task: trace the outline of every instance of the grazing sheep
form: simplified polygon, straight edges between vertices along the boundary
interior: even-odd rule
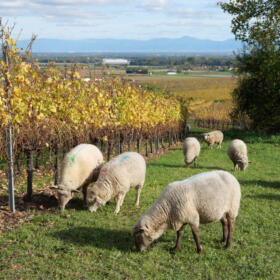
[[[112,198],[115,198],[116,204],[115,213],[117,214],[119,212],[124,200],[126,194],[131,188],[135,187],[137,190],[137,196],[135,205],[138,206],[139,205],[140,193],[145,181],[146,165],[144,158],[139,154],[135,152],[126,152],[117,156],[104,165],[101,170],[98,180],[94,184],[88,191],[87,201],[88,207],[90,212],[95,212],[100,205],[103,205]]]
[[[235,219],[238,213],[241,195],[239,183],[233,175],[228,172],[222,171],[211,171],[202,173],[191,177],[183,181],[177,181],[167,185],[158,199],[146,213],[141,216],[139,220],[133,227],[131,232],[135,239],[136,248],[141,251],[146,250],[152,242],[160,237],[165,230],[170,229],[177,231],[177,240],[176,245],[173,249],[178,251],[181,247],[181,242],[184,226],[189,223],[196,243],[198,253],[202,253],[202,248],[200,244],[198,227],[200,223],[205,224],[221,220],[223,231],[223,241],[226,242],[226,248],[230,247],[232,243],[232,237]]]
[[[228,148],[227,153],[229,157],[232,161],[234,165],[234,169],[235,171],[239,169],[243,170],[244,172],[248,165],[249,161],[248,160],[247,151],[247,147],[245,143],[241,140],[239,139],[235,139],[231,141]]]
[[[198,140],[194,137],[189,137],[184,140],[183,147],[184,160],[186,164],[187,168],[193,161],[195,168],[197,165],[196,160],[200,152],[200,144]]]
[[[83,189],[84,201],[86,203],[87,190],[87,186],[92,182],[97,180],[100,170],[103,164],[103,156],[101,152],[95,145],[87,144],[79,144],[68,152],[65,156],[62,163],[59,179],[58,185],[51,187],[58,190],[59,206],[63,211],[68,202],[72,197],[74,192],[79,192],[79,189]]]
[[[206,143],[207,143],[209,148],[211,149],[213,144],[218,144],[218,148],[222,148],[221,147],[223,141],[223,137],[224,137],[222,132],[218,130],[210,132],[206,133],[203,133],[203,136]]]

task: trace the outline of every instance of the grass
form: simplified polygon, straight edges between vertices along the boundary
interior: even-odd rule
[[[84,209],[80,198],[73,199],[63,213],[57,210],[52,210],[42,215],[31,215],[28,221],[13,230],[0,235],[0,279],[7,279],[280,279],[280,218],[279,205],[280,201],[279,162],[280,155],[279,138],[259,138],[249,134],[240,134],[240,132],[227,132],[222,150],[209,150],[203,142],[201,154],[198,160],[198,168],[185,168],[181,149],[175,149],[147,165],[147,176],[140,203],[140,208],[134,208],[135,190],[129,192],[119,214],[115,216],[113,201],[93,214]],[[167,183],[177,180],[181,180],[198,173],[217,169],[227,170],[235,175],[241,184],[242,192],[241,207],[236,221],[232,248],[226,251],[219,241],[223,235],[220,222],[200,226],[200,238],[204,250],[201,256],[196,253],[195,244],[189,227],[185,228],[181,252],[172,253],[169,249],[175,244],[176,236],[175,231],[166,231],[146,252],[140,253],[136,251],[130,230],[140,215],[146,211],[158,197]],[[226,155],[226,150],[230,140],[238,133],[241,138],[251,137],[248,145],[249,159],[253,162],[245,172],[234,172],[232,163]],[[198,136],[202,130],[196,130],[193,135]]]

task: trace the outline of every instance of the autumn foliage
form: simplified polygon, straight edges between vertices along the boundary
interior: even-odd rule
[[[5,39],[10,43],[9,64],[9,69],[4,61],[1,62],[1,72],[6,74],[8,81],[5,86],[3,74],[0,89],[0,123],[1,135],[4,136],[9,119],[12,121],[14,134],[14,146],[16,153],[28,150],[35,150],[48,146],[65,146],[69,148],[80,142],[92,142],[95,138],[107,141],[113,140],[121,134],[124,139],[129,135],[133,134],[140,137],[162,136],[168,132],[177,133],[181,127],[183,121],[181,111],[180,103],[176,98],[170,97],[162,93],[147,90],[119,79],[85,82],[80,76],[78,72],[69,71],[65,74],[60,72],[54,65],[50,64],[48,68],[42,71],[36,63],[31,63],[29,55],[21,56],[16,47],[16,42],[8,37]],[[5,153],[4,139],[2,136],[0,146],[2,158]],[[7,98],[6,90],[10,90],[10,99]],[[9,113],[8,102],[12,105]]]

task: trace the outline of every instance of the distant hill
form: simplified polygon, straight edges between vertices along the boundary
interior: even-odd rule
[[[33,48],[33,52],[39,52],[43,53],[54,52],[88,52],[86,53],[95,52],[129,52],[152,53],[162,52],[175,53],[197,53],[195,52],[204,53],[230,53],[241,48],[241,43],[233,39],[229,39],[224,41],[204,40],[186,36],[184,37],[175,39],[165,38],[159,38],[147,40],[108,39],[93,39],[71,40],[47,39],[37,39],[34,43]],[[17,46],[25,48],[28,42],[27,40],[20,40]]]

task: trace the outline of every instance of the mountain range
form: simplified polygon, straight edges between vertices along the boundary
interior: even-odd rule
[[[114,52],[122,52],[131,53],[135,52],[142,53],[156,53],[160,52],[177,53],[231,53],[241,48],[242,47],[241,42],[231,39],[222,41],[218,41],[203,39],[198,39],[193,37],[185,36],[184,37],[172,39],[173,38],[158,38],[146,40],[111,39],[90,39],[72,40],[50,39],[36,39],[33,45],[33,52],[40,53],[58,53],[62,52],[75,53]],[[28,44],[29,40],[18,40],[18,47],[25,48]]]

